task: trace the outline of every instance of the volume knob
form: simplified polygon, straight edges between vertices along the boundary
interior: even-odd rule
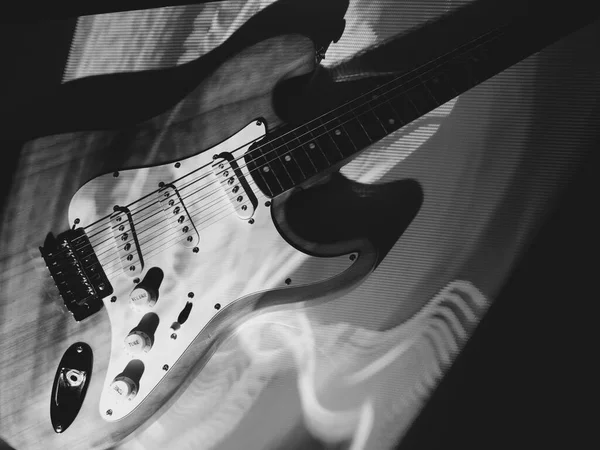
[[[159,288],[162,282],[164,274],[160,268],[156,267],[151,267],[145,275],[144,279],[139,282],[130,294],[131,308],[140,312],[147,312],[156,304],[159,294]]]
[[[148,334],[141,330],[134,329],[127,335],[124,341],[124,346],[126,351],[133,357],[138,357],[147,352],[151,349],[153,344],[152,339]]]
[[[135,310],[142,311],[146,311],[153,307],[156,303],[158,296],[155,290],[145,286],[138,285],[136,288],[134,288],[130,295],[131,305]]]

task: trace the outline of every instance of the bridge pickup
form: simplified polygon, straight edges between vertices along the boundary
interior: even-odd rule
[[[231,153],[221,153],[215,161],[212,167],[215,175],[219,181],[221,186],[231,203],[239,218],[245,220],[249,219],[253,216],[258,204],[257,198],[245,178],[236,160]]]
[[[192,248],[198,246],[199,242],[199,234],[179,192],[172,184],[167,184],[160,188],[158,192],[160,203],[166,216],[168,222],[173,229],[177,231],[178,237],[177,239],[182,241],[185,247]]]
[[[130,211],[125,207],[114,206],[115,212],[111,215],[110,220],[111,226],[118,251],[123,271],[127,275],[132,277],[138,275],[142,272],[144,265],[143,257]]]
[[[108,280],[89,240],[83,229],[74,229],[62,233],[56,237],[49,233],[40,251],[48,269],[57,287],[66,307],[72,314],[76,321],[80,321],[95,313],[101,309],[103,304],[102,299],[113,293],[113,288]]]

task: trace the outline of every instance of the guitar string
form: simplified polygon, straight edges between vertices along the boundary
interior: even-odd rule
[[[179,234],[180,227],[177,229],[173,230],[172,227],[169,227],[172,231],[171,235],[167,236],[167,238],[174,235]],[[147,245],[153,240],[156,238],[149,238],[144,242],[140,242],[140,246]],[[401,86],[397,86],[389,90],[388,92],[401,88],[405,88],[408,83],[406,83]],[[414,89],[420,86],[417,85],[410,88],[402,92],[402,94],[408,92],[413,89]],[[202,198],[197,200],[194,204],[198,203],[205,199],[212,194],[212,193]],[[153,227],[151,226],[143,230],[140,230],[140,231],[139,236]],[[360,115],[370,112],[376,108],[371,108],[359,114]],[[209,215],[209,219],[216,216],[217,215],[224,209],[222,207],[221,211],[217,211],[216,215],[210,216]],[[225,207],[225,209],[230,210],[231,206],[227,202]],[[206,207],[202,209],[201,208],[200,213],[204,213],[207,209]],[[222,199],[220,196],[216,201],[216,203],[220,203]],[[234,207],[234,210],[230,212],[232,213],[234,212],[238,209]],[[112,264],[115,260],[111,260],[108,264]],[[114,237],[108,238],[107,240],[111,241]],[[321,134],[319,137],[324,135],[328,132],[326,130],[326,133]],[[277,159],[274,159],[269,161],[269,163],[276,160]],[[289,151],[288,153],[298,148],[298,147]],[[192,194],[191,194],[184,198],[189,198]],[[348,122],[348,121],[345,122],[341,124],[338,124],[344,126],[342,125]],[[253,180],[252,179],[249,181],[255,184]],[[216,191],[221,192],[222,192],[220,188]],[[163,237],[164,239],[164,235],[159,235],[159,237]],[[195,216],[190,214],[190,218]],[[412,81],[416,80],[418,78],[414,78]],[[284,155],[279,155],[278,158],[279,158]],[[191,207],[193,204],[191,204],[187,206]],[[396,114],[400,115],[396,110]],[[266,165],[263,165],[258,168],[263,167]],[[392,105],[390,104],[393,110],[394,109]],[[200,226],[200,224],[205,222],[201,222],[198,226]],[[424,80],[420,80],[421,82]],[[365,104],[359,106],[361,106],[361,107]],[[163,230],[159,230],[157,231],[161,231]],[[112,248],[112,244],[110,247]],[[194,215],[197,216],[198,214]],[[175,238],[178,240],[180,239]],[[391,97],[394,98],[396,97]],[[389,104],[389,99],[388,102]],[[214,201],[213,204],[215,203]]]
[[[354,99],[351,100],[342,105],[339,106],[332,110],[327,112],[320,116],[313,119],[302,126],[306,126],[309,124],[321,119],[322,117],[346,106],[349,104],[365,98],[370,95],[374,92],[378,90],[382,90],[390,84],[394,83],[410,74],[415,72],[425,66],[430,65],[436,61],[440,59],[445,58],[448,54],[457,53],[457,51],[472,44],[472,43],[482,39],[481,35],[480,37],[474,39],[468,43],[461,46],[451,51],[446,54],[441,56],[435,60],[429,62],[407,73],[401,75],[389,81],[378,86]],[[261,168],[266,166],[270,164],[285,155],[293,151],[301,148],[307,144],[303,144],[288,151],[280,155],[276,155],[276,158],[271,159],[265,164],[256,167],[256,168],[249,171],[250,173],[256,170],[260,170]],[[322,136],[323,136],[331,131],[327,131],[326,125],[327,125],[334,121],[339,120],[339,118],[337,117],[327,122],[323,123],[311,131],[314,131],[319,128],[325,129],[325,132],[318,136],[313,136],[312,139],[317,139]],[[386,92],[385,90],[384,93],[389,93],[395,90],[405,88],[409,83],[419,79],[419,75],[407,81],[406,83],[399,85],[393,87]],[[209,174],[198,178],[192,181],[187,185],[180,189],[180,192],[184,188],[189,186],[211,175]],[[212,184],[218,183],[218,180],[209,183],[209,184],[203,186],[199,189],[183,198],[181,199],[189,198],[190,196],[195,194],[200,190]],[[269,156],[267,155],[274,153],[279,149],[283,147],[283,145],[275,148],[266,153],[262,153],[261,157]],[[353,112],[358,109],[363,107],[374,99],[371,99],[350,110],[349,112]],[[264,145],[261,145],[260,147],[249,152],[248,152],[235,160],[237,161],[243,158],[248,154],[261,150]],[[375,106],[377,107],[371,108],[357,115],[359,116],[368,113],[372,111],[376,108],[380,106],[380,105]],[[301,127],[291,130],[285,134],[277,138],[278,139],[283,137],[295,131]],[[109,241],[114,239],[113,235],[106,240],[98,244],[97,243],[93,245],[100,245],[104,242]],[[401,95],[409,91],[418,87],[418,85],[410,88],[404,91],[399,95]],[[495,33],[499,29],[495,29],[487,33],[484,36]],[[434,70],[441,66],[439,65],[428,70],[425,74]],[[160,203],[155,201],[147,206],[148,207]],[[350,120],[354,120],[354,116],[353,118],[347,121],[338,125],[342,126]],[[390,103],[390,99],[385,101],[393,108],[393,107]],[[310,131],[299,137],[305,136],[312,130],[308,130]],[[178,179],[180,180],[189,175],[188,174]],[[143,230],[139,230],[141,231],[140,235],[144,231],[146,231],[150,228]],[[212,193],[221,191],[221,188],[220,188]],[[251,177],[250,182],[254,183],[254,179],[253,181]],[[208,165],[205,166],[198,169],[201,169],[207,167]],[[89,228],[92,224],[84,228]],[[139,198],[137,201],[132,203],[132,204],[139,201]],[[400,115],[396,110],[396,114]],[[243,148],[245,145],[239,147]],[[397,97],[393,96],[392,99]],[[202,200],[206,198],[205,196]],[[146,244],[149,242],[147,240]],[[256,140],[251,142],[258,141]],[[155,193],[159,191],[155,191]],[[420,81],[423,82],[423,80]],[[247,166],[241,166],[246,167]]]
[[[198,233],[207,227],[211,225],[217,221],[222,219],[222,217],[201,228],[201,226],[210,220],[217,217],[224,211],[228,211],[225,216],[232,214],[238,210],[242,206],[234,207],[231,211],[231,205],[227,201],[225,207],[218,209],[216,213],[212,215],[207,217],[205,221],[194,222],[198,224],[196,228],[197,228]],[[176,229],[169,227],[172,232],[166,236],[162,235],[158,236],[164,238],[166,237],[167,239],[160,242],[158,247],[151,248],[145,252],[150,257],[155,255],[156,253],[154,250],[165,245],[166,244],[179,242],[181,239],[180,228]],[[201,214],[205,214],[207,208],[203,208],[197,209],[197,214],[190,214],[190,219],[197,217]],[[143,243],[140,243],[140,246],[149,244],[157,238],[152,238]],[[192,203],[188,206],[190,207],[201,202],[202,200],[201,198],[194,203]],[[417,88],[419,86],[414,86],[409,89],[400,94],[400,95],[413,89]],[[119,260],[118,258],[110,261],[106,264],[112,264]],[[216,200],[217,204],[223,202],[221,197]],[[360,114],[364,114],[373,111],[370,109]],[[251,178],[250,183],[256,184]],[[174,236],[174,239],[169,240],[169,238]],[[429,81],[432,78],[428,78]],[[179,237],[175,236],[179,234]],[[347,123],[347,121],[343,123]]]
[[[394,83],[427,65],[435,63],[435,61],[455,52],[463,47],[470,45],[477,40],[482,39],[487,35],[496,31],[494,30],[489,32],[437,58],[436,59],[414,69],[374,88],[370,91],[335,108],[327,112],[288,132],[277,138],[280,139],[312,123],[322,119],[325,116],[345,107],[349,104],[369,95],[376,90],[385,88],[388,85]],[[266,143],[235,159],[236,162],[250,154],[262,151],[263,147],[272,142],[266,142]],[[197,171],[208,167],[208,164],[193,171],[172,182],[174,183],[179,181]],[[131,203],[130,206],[150,196],[159,192],[159,189]],[[257,141],[263,140],[259,138],[253,141],[241,145],[236,149],[232,150],[232,152],[236,151]],[[180,191],[186,187],[211,175],[207,174],[196,179],[191,182],[186,186],[180,189]],[[260,155],[262,157],[274,152],[285,146],[285,144],[275,148],[268,152]],[[110,217],[109,215],[83,228],[88,229],[98,222]],[[296,137],[297,140],[311,133],[314,129]],[[139,210],[144,208],[144,204],[142,207],[135,210],[130,211],[133,217]],[[158,202],[154,201],[153,202],[147,203],[146,206],[152,206]],[[330,121],[324,124],[317,125],[317,128],[323,127],[332,121]],[[414,78],[407,81],[407,84],[416,79]],[[356,109],[365,105],[358,105]]]
[[[149,238],[145,241],[147,242],[142,242],[141,241],[140,246],[146,246],[155,238]],[[172,232],[170,236],[167,236],[167,238],[174,235],[179,234],[178,231],[180,230],[176,229],[174,230],[172,230]],[[391,90],[395,90],[399,88],[406,87],[407,83],[401,86],[397,86],[390,90],[389,92],[391,92]],[[373,110],[375,108],[369,108],[368,110],[362,113],[360,113],[360,115],[364,114]],[[411,88],[406,90],[405,92],[407,92],[419,86],[414,86]],[[220,213],[222,211],[217,211],[217,213],[210,217],[208,218],[214,217]],[[199,199],[199,200],[195,202],[198,203],[203,200],[209,196],[207,196],[202,199]],[[199,212],[204,213],[207,209],[206,207]],[[162,235],[159,233],[158,237],[162,237],[164,241],[164,235]],[[232,207],[227,204],[228,205],[224,207],[228,209]],[[149,230],[147,228],[146,230],[142,230],[140,233],[140,235],[145,231]],[[236,208],[234,206],[234,211],[231,212],[236,212]],[[390,103],[390,107],[393,109],[394,109],[392,105]],[[109,262],[111,264],[115,261],[113,260]],[[200,226],[200,225],[205,222],[202,222],[197,225]],[[326,134],[327,132],[326,127],[325,129],[326,133],[323,134]],[[221,200],[221,197],[219,197],[219,199],[217,201]],[[395,111],[397,115],[398,114],[400,116],[397,112],[398,111]],[[279,159],[281,156],[283,155],[279,155]],[[269,162],[276,160],[274,159]],[[293,148],[290,152],[294,150]],[[383,125],[382,123],[382,126],[384,129]],[[386,134],[390,134],[388,133],[386,132]],[[178,240],[180,239],[174,238]],[[152,228],[152,225],[151,227],[148,228]],[[423,80],[420,81],[423,82]],[[344,125],[342,124],[341,124],[342,126]],[[388,102],[389,104],[389,99]]]
[[[435,60],[429,62],[405,74],[399,76],[390,81],[377,86],[370,91],[337,107],[332,110],[325,113],[311,120],[305,124],[301,126],[291,130],[283,135],[276,139],[282,138],[289,134],[294,132],[303,126],[307,126],[312,123],[322,119],[325,115],[330,114],[339,109],[346,107],[353,102],[359,100],[364,97],[369,96],[373,92],[379,89],[383,89],[388,85],[396,82],[401,79],[425,66],[435,63],[435,61],[445,57],[449,54],[454,53],[462,48],[472,44],[472,43],[484,38],[487,35],[494,33],[495,29],[459,47],[451,51],[446,54],[441,56]],[[160,203],[156,201],[151,201],[139,208],[130,212],[132,217],[147,208]],[[234,160],[238,161],[243,158],[247,155],[255,152],[262,151],[263,147],[271,143],[272,142],[266,142],[266,143],[247,153]],[[210,173],[197,178],[182,188],[177,190],[181,191],[186,187],[207,177],[210,176]],[[272,150],[262,154],[261,157],[267,156],[269,154],[275,152],[286,145],[285,143],[278,147],[272,149]],[[206,168],[209,165],[206,165],[191,172],[179,178],[176,182],[197,171],[200,169]],[[316,128],[322,127],[326,129],[325,125],[326,125],[339,118],[335,118],[327,122],[317,126]],[[237,150],[253,143],[261,139],[260,138],[240,146]],[[298,141],[302,136],[303,137],[315,130],[307,130],[309,131],[297,137]],[[364,103],[349,111],[351,112],[365,105]],[[146,198],[151,195],[156,193],[159,191],[155,191],[141,198]],[[91,224],[83,228],[87,229],[95,224]],[[411,81],[413,81],[417,78],[413,78],[405,83],[407,84]],[[88,235],[88,239],[92,240],[90,239],[95,235]],[[140,201],[142,199],[138,199],[137,201],[131,203],[131,205],[135,203]],[[258,170],[262,167],[258,166],[255,170]],[[119,226],[121,225],[114,225],[113,229]],[[105,228],[99,232],[106,231],[106,226]],[[297,149],[295,148],[289,151],[291,152]],[[279,155],[279,159],[280,158],[285,155]],[[402,87],[402,85],[395,87]],[[194,193],[190,194],[193,195]],[[97,223],[98,221],[94,222]]]

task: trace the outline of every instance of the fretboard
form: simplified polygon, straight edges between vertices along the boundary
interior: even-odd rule
[[[359,152],[367,147],[534,53],[565,34],[568,30],[557,30],[556,35],[539,33],[533,38],[527,38],[532,31],[523,20],[497,28],[447,53],[396,77],[314,119],[299,127],[290,128],[274,137],[263,140],[251,148],[245,158],[255,183],[267,197],[275,197],[325,171],[341,166]]]

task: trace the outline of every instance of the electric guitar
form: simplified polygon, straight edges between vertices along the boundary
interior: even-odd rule
[[[300,125],[282,125],[271,105],[271,92],[281,79],[296,77],[314,70],[313,49],[309,40],[295,36],[276,36],[242,50],[209,70],[193,92],[169,110],[133,128],[126,156],[115,142],[123,133],[85,132],[40,138],[24,148],[4,212],[0,237],[3,249],[0,307],[0,405],[0,434],[17,448],[105,448],[119,442],[165,408],[238,324],[265,310],[336,298],[365,279],[383,257],[375,226],[404,195],[408,211],[398,223],[401,232],[418,212],[420,193],[411,183],[397,182],[385,193],[394,199],[367,202],[351,184],[334,173],[365,148],[585,23],[594,17],[563,19],[560,27],[544,16],[537,37],[528,37],[531,18],[526,13],[421,62]],[[72,416],[60,409],[61,392],[84,400]],[[303,222],[322,214],[330,219],[327,231]],[[473,15],[473,6],[452,17]],[[341,239],[331,239],[342,226]],[[353,226],[352,218],[366,218]]]

